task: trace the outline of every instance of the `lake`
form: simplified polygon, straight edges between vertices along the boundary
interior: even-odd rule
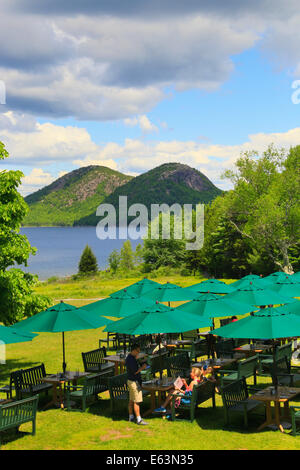
[[[108,266],[107,261],[109,254],[115,249],[120,250],[125,240],[109,240],[111,239],[101,240],[96,237],[96,227],[23,227],[20,233],[26,235],[31,245],[37,248],[37,254],[29,257],[28,267],[21,268],[33,274],[38,274],[40,280],[45,280],[53,276],[63,277],[78,273],[78,264],[83,250],[88,243],[97,258],[99,268],[103,269]],[[133,248],[134,249],[141,240],[130,240]]]

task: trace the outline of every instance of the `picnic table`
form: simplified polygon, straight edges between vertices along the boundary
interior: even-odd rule
[[[257,354],[262,353],[270,349],[271,347],[270,345],[262,344],[247,344],[240,346],[233,349],[236,352],[240,352],[244,353],[247,357],[253,355]]]
[[[289,402],[295,398],[300,392],[300,388],[288,387],[278,387],[276,394],[275,389],[273,386],[269,386],[269,387],[257,392],[249,398],[250,399],[263,402],[266,408],[266,421],[259,426],[258,431],[264,429],[265,427],[275,425],[282,432],[284,432],[283,422],[290,422],[290,417]],[[284,405],[283,414],[281,414],[281,402]],[[272,402],[274,402],[274,418],[272,412]]]
[[[49,375],[43,378],[42,381],[52,385],[52,399],[45,407],[45,409],[51,406],[59,407],[64,410],[64,387],[65,383],[71,383],[74,385],[76,385],[79,379],[90,375],[90,373],[84,372],[76,372],[66,371],[65,373],[61,373]]]
[[[193,367],[198,367],[200,368],[206,365],[211,367],[216,371],[224,367],[230,366],[231,365],[236,362],[237,362],[237,359],[233,358],[222,358],[216,359],[218,358],[212,358],[214,359],[210,359],[197,362],[193,364]]]
[[[114,363],[115,369],[115,375],[122,374],[124,371],[124,369],[126,358],[125,354],[117,354],[113,355],[110,355],[103,358],[103,360]],[[147,354],[143,353],[140,353],[137,358],[137,360],[143,359],[147,357]]]
[[[152,414],[156,407],[157,407],[156,402],[156,395],[158,399],[158,406],[161,406],[162,402],[162,396],[167,392],[168,392],[174,388],[174,378],[166,377],[161,378],[163,379],[154,379],[150,381],[144,382],[142,384],[142,389],[146,391],[150,392],[150,409],[145,412],[143,416],[149,416],[147,415]]]

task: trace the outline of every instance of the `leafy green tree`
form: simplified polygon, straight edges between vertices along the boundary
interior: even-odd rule
[[[87,245],[84,249],[79,262],[78,269],[79,274],[85,274],[96,273],[98,270],[97,260],[89,245]]]
[[[134,263],[136,266],[140,266],[143,262],[144,260],[143,255],[144,257],[144,250],[142,244],[139,243],[136,247],[135,251],[134,252]]]
[[[134,262],[135,258],[133,253],[131,242],[128,240],[124,242],[120,252],[120,262],[119,266],[122,271],[130,271],[130,270],[134,269]]]
[[[108,258],[109,267],[110,269],[113,273],[114,274],[116,273],[119,267],[120,263],[120,253],[117,251],[119,250],[114,249],[110,254]]]
[[[227,217],[234,228],[242,236],[249,239],[251,245],[258,253],[267,255],[271,263],[285,272],[292,273],[293,269],[290,258],[290,250],[299,242],[300,234],[300,146],[291,149],[287,156],[284,151],[270,146],[259,159],[255,152],[243,154],[236,163],[236,171],[227,171],[224,176],[229,177],[234,184],[234,189],[226,197],[228,203]]]
[[[27,261],[30,254],[35,255],[36,249],[31,247],[27,238],[19,233],[23,219],[28,210],[27,205],[18,190],[23,174],[19,171],[14,171],[2,170],[0,173],[0,321],[7,325],[12,324],[20,320],[25,316],[30,316],[42,310],[50,305],[50,299],[44,296],[34,294],[34,287],[38,280],[37,276],[28,273],[24,273],[21,269],[15,267],[15,265],[23,265],[27,266]],[[4,144],[0,142],[0,159],[6,159],[9,155],[5,148]]]

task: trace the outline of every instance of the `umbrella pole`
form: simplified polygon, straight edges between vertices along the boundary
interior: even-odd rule
[[[277,371],[276,358],[276,354],[277,346],[275,340],[273,340],[273,365],[274,381],[275,393],[279,392],[278,391],[278,382]]]
[[[161,348],[161,334],[159,334],[159,356],[160,372],[160,380],[162,380],[162,363]]]
[[[64,332],[62,332],[62,338],[63,354],[63,365],[62,363],[63,368],[63,372],[65,375],[66,369],[65,354],[65,343]]]

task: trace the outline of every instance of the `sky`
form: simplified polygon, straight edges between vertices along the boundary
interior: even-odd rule
[[[25,196],[48,184],[67,172],[86,165],[104,165],[129,175],[137,175],[165,162],[180,162],[202,171],[221,189],[228,189],[231,183],[221,178],[225,169],[232,168],[242,152],[256,149],[260,154],[271,144],[288,149],[300,143],[300,52],[300,4],[294,0],[230,0],[226,1],[180,0],[84,0],[2,0],[0,7],[0,137],[11,156],[0,163],[0,168],[19,169],[24,173],[21,190]]]

